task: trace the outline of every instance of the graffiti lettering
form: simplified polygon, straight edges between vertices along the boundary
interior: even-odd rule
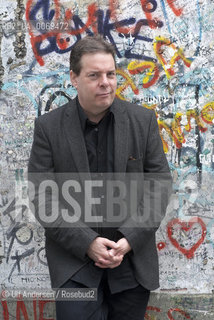
[[[8,304],[6,300],[1,300],[1,304],[3,308],[3,319],[1,320],[9,320],[13,318],[13,319],[20,320],[22,319],[27,320],[55,320],[55,318],[45,317],[46,313],[45,308],[46,305],[54,303],[54,301],[50,300],[33,300],[31,304],[32,308],[29,312],[28,309],[22,297],[21,296],[17,299],[16,304],[16,314],[12,316],[12,312],[9,312]],[[31,316],[32,313],[33,319]]]
[[[132,91],[136,94],[140,93],[139,92],[138,88],[135,85],[131,78],[125,71],[117,69],[117,74],[122,76],[125,80],[124,83],[117,88],[116,93],[117,97],[123,100],[125,100],[125,98],[121,93],[129,86],[131,87]]]
[[[131,62],[130,62],[127,68],[131,75],[132,74],[137,74],[142,72],[145,70],[147,70],[146,75],[143,79],[143,88],[147,88],[155,84],[159,76],[159,71],[157,65],[153,62],[143,62],[133,61]]]
[[[176,62],[181,59],[183,60],[184,64],[189,68],[191,64],[191,60],[186,58],[184,55],[183,50],[180,48],[176,48],[176,47],[170,40],[163,37],[156,37],[156,41],[154,43],[154,50],[156,55],[158,59],[162,65],[165,71],[167,78],[169,78],[175,74],[175,72],[173,68],[175,63]],[[165,47],[173,49],[174,54],[168,63],[164,57],[165,52],[166,48],[164,51],[163,47]]]
[[[171,125],[166,121],[159,119],[158,120],[159,127],[164,149],[164,150],[167,154],[169,147],[163,132],[166,132],[170,138],[175,144],[176,148],[180,149],[181,148],[183,143],[185,143],[184,131],[182,131],[181,121],[183,116],[185,116],[185,115],[179,112],[175,114],[174,118],[171,122]],[[202,121],[202,120],[206,122],[208,124],[213,124],[214,114],[214,102],[213,102],[206,104],[202,109],[200,113],[200,114],[195,110],[187,110],[186,115],[188,124],[184,127],[187,132],[190,132],[192,128],[191,125],[191,118],[194,118],[198,127],[198,128],[201,132],[205,132],[207,131],[207,127],[205,127]]]
[[[44,65],[44,60],[42,57],[54,51],[60,54],[70,51],[75,42],[79,40],[84,32],[90,35],[97,33],[103,34],[103,36],[109,39],[109,41],[115,45],[117,55],[121,58],[122,56],[110,32],[114,30],[119,33],[120,37],[122,33],[126,37],[130,37],[131,34],[134,37],[133,46],[136,44],[136,40],[152,42],[151,38],[139,35],[142,26],[148,26],[151,28],[159,28],[163,27],[163,23],[156,18],[152,19],[151,14],[157,9],[157,2],[153,0],[151,1],[147,1],[141,0],[141,5],[147,19],[139,19],[137,22],[136,19],[131,17],[127,19],[119,20],[117,18],[116,12],[117,2],[110,0],[109,7],[105,14],[103,10],[97,8],[95,3],[90,4],[88,7],[88,14],[87,21],[83,22],[79,16],[75,15],[73,11],[66,9],[64,18],[60,17],[59,0],[54,0],[54,9],[50,9],[50,5],[49,0],[40,1],[28,0],[26,7],[26,18],[28,22],[31,43],[35,57],[40,65]],[[125,50],[124,54],[125,58],[143,59],[147,61],[151,61],[155,59],[132,51],[133,48],[129,48]],[[42,10],[42,17],[46,24],[44,28],[37,28],[37,25],[41,27],[41,23],[37,24],[37,14]],[[63,30],[59,30],[59,21],[62,22]],[[48,29],[51,25],[55,26],[52,31]],[[48,44],[44,47],[44,42]]]
[[[167,0],[167,2],[170,7],[175,15],[178,16],[182,15],[183,11],[183,9],[181,8],[175,8],[177,7],[173,4],[177,1],[175,0]]]

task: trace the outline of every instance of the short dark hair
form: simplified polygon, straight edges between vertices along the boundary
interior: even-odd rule
[[[88,35],[76,42],[72,48],[70,55],[70,70],[71,70],[77,75],[79,75],[81,71],[81,59],[84,54],[90,54],[97,53],[101,52],[111,54],[114,60],[116,66],[115,54],[115,50],[113,45],[105,40],[101,35],[96,35],[90,36]]]

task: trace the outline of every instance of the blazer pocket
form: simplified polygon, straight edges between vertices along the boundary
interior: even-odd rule
[[[143,157],[139,157],[141,158],[133,159],[135,158],[129,159],[128,159],[127,163],[126,172],[143,172]]]

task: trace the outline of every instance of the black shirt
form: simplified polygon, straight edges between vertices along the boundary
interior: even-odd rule
[[[95,123],[89,120],[83,109],[78,102],[78,109],[80,121],[85,141],[87,152],[89,164],[90,172],[95,173],[99,172],[97,173],[114,172],[114,161],[113,157],[114,153],[114,117],[113,113],[110,107],[104,117],[98,122],[100,123]]]
[[[114,172],[114,115],[110,107],[104,117],[97,123],[91,122],[80,105],[77,98],[77,104],[79,115],[81,125],[85,141],[89,164],[90,172],[93,173],[109,173]],[[71,279],[87,286],[88,287],[94,287],[98,288],[100,281],[104,275],[108,280],[108,283],[111,293],[114,293],[133,288],[139,285],[134,276],[129,256],[129,255],[133,253],[129,253],[124,256],[123,262],[118,267],[111,269],[102,269],[95,266],[93,261],[90,262],[77,272]],[[124,236],[118,232],[116,228],[105,228],[101,226],[96,229],[96,232],[101,236],[116,241]]]

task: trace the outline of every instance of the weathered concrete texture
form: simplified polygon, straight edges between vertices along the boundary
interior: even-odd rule
[[[26,171],[33,137],[34,118],[62,105],[77,94],[71,85],[69,74],[69,53],[74,43],[87,34],[97,32],[104,35],[115,46],[117,58],[118,97],[155,110],[163,144],[173,176],[174,196],[171,201],[166,215],[157,234],[157,243],[160,267],[160,290],[152,294],[146,319],[213,319],[214,259],[214,103],[213,95],[214,81],[214,38],[214,4],[213,0],[194,1],[178,0],[153,1],[133,0],[76,0],[0,0],[0,187],[0,287],[5,289],[14,288],[49,288],[50,282],[45,254],[44,235],[42,228],[32,223],[26,204],[24,175]],[[0,302],[0,320],[36,320],[55,319],[53,303],[41,301],[21,302]],[[19,212],[23,214],[22,224],[16,224],[16,216]]]
[[[145,319],[150,320],[164,320],[168,319],[173,320],[183,319],[200,320],[214,320],[214,295],[195,295],[155,293],[154,292],[151,295],[146,316]],[[1,301],[0,306],[0,320],[22,319],[39,320],[44,319],[54,320],[56,319],[55,312],[55,305],[53,301],[13,301],[5,302]],[[9,317],[5,317],[8,311]]]
[[[2,63],[2,59],[0,56],[0,91],[3,84],[3,81],[2,81],[4,73],[4,68]],[[1,49],[2,36],[2,32],[0,32],[0,51]]]
[[[16,57],[21,59],[25,57],[26,55],[27,49],[25,43],[25,34],[20,28],[19,32],[16,32],[16,39],[13,44]],[[17,7],[15,11],[15,16],[16,14],[15,20],[17,27],[22,25],[23,19],[23,18],[25,15],[25,8],[23,2],[24,1],[18,0],[17,3]]]
[[[186,294],[152,293],[150,298],[149,305],[153,310],[147,310],[148,318],[146,319],[160,320],[164,320],[169,319],[174,320],[181,319],[204,320],[204,319],[209,320],[214,320],[214,295],[188,295]]]

